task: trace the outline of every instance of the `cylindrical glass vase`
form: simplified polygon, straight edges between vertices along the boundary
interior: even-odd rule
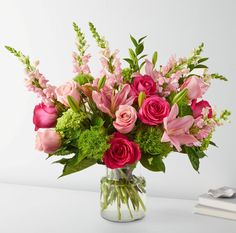
[[[145,216],[146,206],[146,183],[144,178],[140,174],[140,167],[136,168],[133,165],[122,168],[116,169],[111,169],[107,168],[106,176],[101,179],[101,200],[100,198],[101,206],[101,216],[106,219],[111,221],[118,222],[128,222],[137,220],[141,219]]]

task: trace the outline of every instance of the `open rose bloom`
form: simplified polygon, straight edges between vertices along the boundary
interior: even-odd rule
[[[111,169],[123,169],[126,176],[130,172],[126,169],[134,169],[139,162],[146,168],[152,171],[165,171],[164,159],[172,152],[179,152],[185,155],[195,170],[199,171],[199,160],[206,157],[205,153],[210,145],[216,145],[213,141],[213,134],[217,126],[222,125],[224,120],[228,119],[230,112],[225,110],[218,116],[213,107],[216,103],[212,103],[205,99],[205,94],[210,88],[211,82],[216,79],[227,81],[222,75],[209,73],[206,64],[207,58],[201,56],[203,49],[203,43],[195,49],[190,57],[182,58],[170,57],[166,64],[157,66],[157,51],[149,57],[144,53],[144,37],[138,40],[130,36],[134,48],[129,50],[130,57],[123,59],[128,63],[123,68],[117,50],[111,51],[109,44],[96,30],[93,24],[89,24],[92,34],[101,50],[100,55],[100,61],[101,69],[97,74],[93,74],[89,65],[91,54],[87,52],[88,46],[85,36],[79,27],[74,23],[76,38],[77,51],[73,52],[73,69],[75,77],[57,87],[49,84],[47,79],[38,71],[38,63],[29,63],[22,54],[10,47],[6,46],[8,50],[17,56],[24,63],[27,75],[26,84],[28,90],[34,92],[40,100],[40,104],[35,106],[33,120],[36,132],[36,149],[48,153],[50,158],[54,158],[64,167],[62,176],[77,172],[96,164],[102,164]],[[202,68],[202,73],[196,72],[198,68]],[[120,200],[125,203],[125,199]]]

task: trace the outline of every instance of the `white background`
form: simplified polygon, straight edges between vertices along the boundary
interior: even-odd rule
[[[211,0],[154,1],[122,0],[117,1],[109,0],[92,1],[70,0],[65,1],[47,0],[20,0],[0,0],[0,98],[1,102],[0,111],[0,182],[89,190],[98,190],[100,177],[104,174],[105,168],[98,165],[76,174],[61,179],[57,179],[61,171],[60,165],[51,165],[49,161],[44,161],[47,156],[34,150],[34,134],[32,120],[32,110],[37,101],[34,95],[26,91],[23,81],[24,77],[23,67],[17,60],[4,49],[4,45],[10,45],[29,55],[33,60],[41,59],[40,69],[52,83],[58,85],[73,77],[71,58],[71,52],[75,49],[72,22],[77,22],[83,31],[87,33],[87,39],[91,45],[90,52],[97,55],[92,59],[91,65],[95,74],[99,69],[99,65],[96,46],[89,33],[87,22],[92,20],[101,34],[105,35],[113,49],[119,48],[121,57],[127,56],[127,49],[131,44],[129,38],[129,32],[137,37],[148,35],[145,44],[146,52],[150,54],[157,49],[159,53],[159,64],[164,64],[170,55],[187,56],[191,50],[201,42],[206,42],[205,55],[211,58],[208,63],[212,72],[218,72],[225,75],[229,79],[228,83],[215,80],[207,95],[210,102],[220,110],[226,107],[232,111],[231,124],[218,129],[214,136],[215,143],[219,145],[219,148],[209,148],[208,157],[201,161],[200,175],[196,173],[185,156],[173,153],[165,161],[167,169],[165,174],[143,171],[148,183],[149,194],[159,196],[187,198],[193,198],[211,188],[227,185],[236,187],[236,169],[235,138],[236,126],[235,119],[236,81],[235,75],[236,65],[236,50],[235,46],[236,36],[236,2],[228,0],[221,1]]]

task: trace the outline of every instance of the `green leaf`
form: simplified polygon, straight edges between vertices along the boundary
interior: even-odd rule
[[[140,71],[146,62],[144,60],[140,65],[139,69]]]
[[[155,67],[158,57],[158,53],[159,52],[155,51],[152,57],[152,63],[154,67]]]
[[[151,171],[160,172],[160,171],[165,172],[165,164],[163,162],[162,158],[159,156],[151,156],[146,154],[142,154],[141,160],[140,161],[142,165],[146,168]]]
[[[138,103],[139,107],[141,107],[143,102],[146,97],[146,96],[145,92],[141,91],[139,94],[138,99]]]
[[[205,65],[202,64],[195,66],[194,69],[203,68],[209,68]]]
[[[141,38],[138,40],[138,43],[140,43],[148,36],[145,36]]]
[[[140,60],[148,55],[145,54],[141,56],[137,59]]]
[[[138,45],[138,43],[135,38],[131,35],[130,34],[130,38],[136,48]]]
[[[183,89],[173,97],[172,101],[172,105],[176,103],[177,104],[178,104],[182,101],[184,100],[188,93],[188,89],[186,88]]]
[[[130,64],[130,66],[133,66],[134,64],[133,60],[129,58],[125,58],[122,60],[124,60]]]
[[[84,84],[92,82],[93,78],[93,77],[87,74],[78,74],[80,75],[76,75],[74,78],[74,82],[75,81],[81,85],[85,85]]]
[[[203,155],[204,153],[199,151],[199,153],[195,151],[194,147],[190,147],[184,146],[184,148],[185,150],[188,155],[188,156],[193,168],[198,172],[200,163],[199,159],[203,157],[201,156],[205,157]]]
[[[98,84],[98,88],[99,90],[103,88],[106,82],[106,76],[103,76],[103,77],[99,79]]]
[[[144,47],[143,43],[142,43],[138,45],[135,50],[136,54],[137,55],[141,54],[143,52],[144,48]]]
[[[57,164],[58,163],[64,165],[71,159],[65,158],[63,158],[59,160],[53,162],[52,164]]]
[[[59,178],[73,173],[78,172],[87,168],[95,164],[96,164],[96,160],[95,159],[91,159],[85,158],[78,163],[74,158],[74,157],[68,161],[67,162],[64,167],[63,172],[61,176]]]
[[[210,141],[209,144],[213,146],[218,147],[213,141]]]
[[[91,121],[92,126],[96,126],[100,127],[104,125],[104,121],[101,117],[97,117],[97,116],[93,118],[92,119],[92,123]]]
[[[210,58],[202,58],[198,60],[198,63],[201,63],[206,61]]]
[[[130,57],[134,62],[136,60],[136,56],[134,51],[130,48],[129,49],[129,53]]]
[[[72,96],[67,96],[67,100],[69,105],[74,112],[78,112],[79,110],[79,105]]]

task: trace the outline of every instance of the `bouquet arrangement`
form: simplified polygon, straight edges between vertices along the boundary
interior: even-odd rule
[[[114,190],[109,190],[108,183],[114,185],[118,182],[108,178],[102,182],[102,190],[104,198],[101,208],[106,209],[108,205],[116,201],[118,202],[118,216],[121,220],[120,207],[122,203],[127,205],[131,216],[130,202],[135,210],[145,207],[139,195],[145,192],[145,185],[143,180],[134,190],[133,186],[137,181],[138,177],[126,180],[139,161],[146,168],[152,171],[165,171],[164,159],[173,151],[185,154],[197,172],[199,168],[199,160],[206,156],[205,152],[209,145],[216,145],[212,140],[212,135],[216,127],[221,125],[223,121],[228,119],[230,112],[225,110],[218,116],[208,101],[202,98],[210,86],[212,80],[217,79],[228,81],[225,77],[216,73],[209,73],[207,67],[204,63],[209,59],[201,56],[203,49],[203,44],[196,48],[189,57],[176,59],[173,55],[168,61],[166,65],[156,67],[158,53],[154,51],[152,59],[148,60],[147,55],[143,54],[145,36],[137,40],[131,35],[130,38],[134,48],[129,48],[129,57],[123,59],[128,63],[124,69],[118,56],[118,50],[111,51],[108,42],[97,31],[93,24],[89,23],[91,33],[101,50],[101,72],[95,76],[91,73],[89,62],[91,55],[87,52],[89,47],[84,35],[79,27],[74,22],[73,26],[76,34],[76,43],[77,51],[73,53],[73,64],[75,75],[71,80],[58,87],[51,85],[38,68],[39,62],[31,63],[29,57],[8,46],[5,47],[17,57],[25,66],[27,77],[25,81],[28,90],[34,92],[42,101],[34,107],[33,121],[36,133],[36,149],[47,153],[49,157],[63,156],[54,162],[64,165],[62,176],[68,175],[82,170],[96,164],[103,164],[108,168],[119,172],[119,177],[122,177],[123,186],[116,186]]]

